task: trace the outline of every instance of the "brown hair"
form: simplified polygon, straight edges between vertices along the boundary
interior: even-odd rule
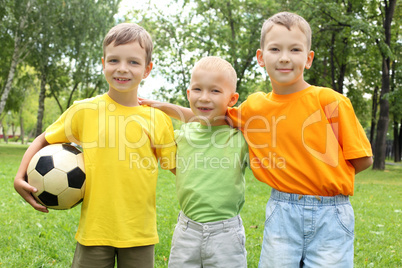
[[[103,41],[103,57],[105,57],[105,48],[113,42],[114,42],[114,46],[124,45],[130,43],[137,41],[141,47],[145,49],[146,53],[146,66],[151,62],[152,58],[153,45],[151,36],[149,34],[144,28],[134,23],[121,23],[111,28],[105,37]]]
[[[285,26],[290,31],[292,26],[297,26],[305,35],[307,39],[307,50],[310,51],[311,47],[311,41],[312,35],[310,26],[308,22],[302,17],[294,13],[286,12],[281,12],[272,16],[265,21],[262,27],[261,32],[261,36],[260,43],[261,49],[264,49],[265,36],[271,29],[275,25],[280,25]]]

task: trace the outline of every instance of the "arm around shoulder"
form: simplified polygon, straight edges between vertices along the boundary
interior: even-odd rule
[[[141,105],[145,105],[150,106],[154,108],[156,108],[162,111],[171,117],[179,120],[183,122],[188,122],[193,121],[194,117],[194,113],[192,112],[190,108],[188,108],[173,104],[165,102],[156,101],[147,99],[139,98],[139,101]]]
[[[353,166],[355,169],[355,174],[357,174],[362,171],[368,168],[372,165],[373,161],[372,157],[370,155],[369,157],[365,157],[353,159],[349,159],[349,161]]]
[[[32,193],[37,191],[37,189],[28,184],[25,179],[28,166],[30,161],[35,154],[41,149],[49,144],[45,138],[45,132],[36,138],[28,148],[24,155],[22,159],[14,181],[14,187],[17,192],[35,209],[42,212],[48,212],[47,208],[37,203],[31,194]]]

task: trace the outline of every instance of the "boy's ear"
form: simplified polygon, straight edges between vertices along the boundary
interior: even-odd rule
[[[105,61],[103,57],[101,58],[102,62],[103,70],[105,69]]]
[[[263,53],[261,49],[258,49],[256,53],[256,55],[257,61],[260,67],[265,67],[265,63],[263,59]]]
[[[310,51],[308,54],[307,61],[305,67],[306,69],[310,69],[311,68],[314,57],[314,51]]]
[[[239,95],[236,91],[231,97],[231,98],[228,104],[228,107],[230,107],[236,104],[238,100],[239,96]]]
[[[190,89],[187,89],[186,91],[187,95],[187,99],[189,102],[190,94]]]
[[[150,62],[146,68],[145,69],[144,76],[143,74],[143,79],[147,78],[151,71],[153,67],[153,62]]]

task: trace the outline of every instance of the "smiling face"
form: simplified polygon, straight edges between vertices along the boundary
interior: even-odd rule
[[[273,91],[277,94],[290,94],[304,89],[310,85],[304,81],[303,74],[305,68],[310,69],[314,56],[314,51],[308,51],[306,35],[296,26],[291,27],[289,31],[285,26],[279,25],[275,25],[266,33],[264,47],[261,49],[257,50],[257,61],[261,67],[265,67],[271,81],[273,87]]]
[[[134,106],[138,105],[137,100],[137,93],[140,82],[147,77],[152,69],[152,61],[147,66],[146,61],[146,53],[145,49],[141,47],[139,43],[136,41],[130,43],[114,46],[114,42],[105,47],[105,58],[102,58],[103,70],[106,79],[109,85],[109,96],[116,101],[121,104],[129,106]]]
[[[225,117],[226,111],[228,107],[234,105],[238,99],[238,93],[235,92],[235,88],[227,75],[223,72],[211,70],[207,70],[203,68],[195,68],[192,73],[190,85],[187,91],[187,96],[192,110],[195,115],[200,121],[201,124],[213,126],[224,125],[226,124]]]

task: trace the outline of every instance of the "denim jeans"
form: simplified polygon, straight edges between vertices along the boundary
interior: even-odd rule
[[[333,197],[311,196],[284,193],[273,189],[269,200],[266,207],[266,217],[263,241],[259,265],[259,268],[278,267],[284,268],[309,267],[340,267],[344,268],[353,267],[353,262],[354,250],[353,246],[354,240],[354,214],[348,196],[338,195]]]

